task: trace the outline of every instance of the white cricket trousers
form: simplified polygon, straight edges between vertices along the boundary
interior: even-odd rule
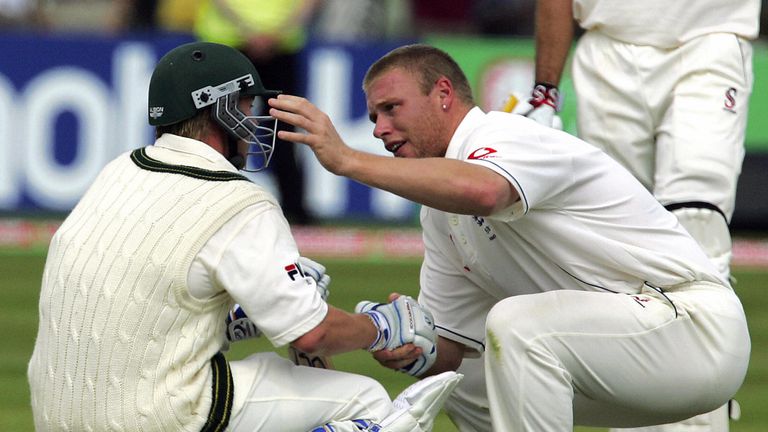
[[[740,387],[746,374],[750,352],[750,342],[746,319],[740,301],[731,289],[719,285],[698,282],[669,288],[664,296],[652,290],[635,295],[564,290],[510,297],[497,303],[489,313],[486,324],[487,342],[485,357],[486,380],[493,430],[508,432],[571,432],[574,424],[601,427],[633,427],[674,422],[715,409],[729,400]]]
[[[577,124],[579,136],[586,141],[601,148],[627,168],[663,204],[702,201],[716,205],[730,221],[734,209],[736,188],[743,161],[749,99],[753,88],[752,47],[749,42],[732,34],[717,33],[700,36],[675,49],[668,49],[627,44],[591,30],[580,38],[573,56],[572,71],[577,103]]]
[[[298,366],[274,353],[259,353],[240,361],[230,362],[234,384],[234,398],[232,416],[227,431],[234,432],[274,431],[308,431],[331,420],[368,419],[379,421],[394,411],[390,396],[377,380],[365,376],[338,371]]]

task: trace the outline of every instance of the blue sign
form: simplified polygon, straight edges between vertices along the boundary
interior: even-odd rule
[[[121,153],[153,143],[153,131],[146,122],[148,82],[155,64],[162,55],[174,47],[191,40],[190,36],[167,34],[150,35],[140,38],[124,38],[87,35],[36,35],[0,33],[0,149],[0,212],[67,212],[76,204],[103,166]],[[351,146],[375,153],[385,154],[382,144],[372,136],[373,125],[368,120],[361,84],[364,73],[370,64],[394,46],[390,45],[311,45],[305,52],[302,70],[305,80],[307,97],[330,115],[340,134]],[[307,174],[307,202],[309,209],[322,218],[357,218],[387,220],[410,220],[416,216],[415,205],[395,196],[328,173],[322,168],[308,149],[302,147],[299,156]],[[262,175],[253,178],[270,189],[270,180]]]
[[[151,41],[98,38],[87,36],[52,37],[8,33],[0,35],[0,49],[4,54],[0,60],[0,209],[7,211],[20,210],[66,211],[72,208],[104,165],[120,153],[152,142],[146,120],[147,90],[149,78],[158,58],[172,48],[190,39],[179,36],[162,37]]]

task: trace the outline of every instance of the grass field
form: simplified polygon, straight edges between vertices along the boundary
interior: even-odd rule
[[[26,376],[26,366],[32,350],[37,327],[37,306],[40,280],[44,261],[44,252],[38,251],[0,250],[0,289],[4,295],[0,306],[0,330],[4,347],[0,351],[0,431],[33,431]],[[734,273],[738,280],[737,288],[747,311],[752,337],[752,357],[747,379],[737,396],[743,411],[741,420],[732,424],[731,432],[763,432],[768,430],[768,329],[768,271],[753,269],[735,269]],[[362,298],[384,301],[390,291],[416,295],[419,266],[418,261],[380,262],[323,260],[332,278],[330,302],[349,311]],[[410,377],[379,367],[366,352],[344,354],[334,359],[337,368],[369,375],[381,381],[393,396],[413,381]],[[241,358],[256,350],[267,350],[271,348],[264,340],[236,343],[228,355],[233,359]],[[447,432],[457,431],[443,414],[436,423],[434,431]],[[578,432],[597,431],[602,429],[576,428]]]

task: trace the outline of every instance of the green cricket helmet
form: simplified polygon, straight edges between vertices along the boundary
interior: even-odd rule
[[[276,96],[280,91],[265,89],[254,66],[248,58],[239,51],[226,45],[206,42],[195,42],[182,45],[170,51],[160,59],[151,77],[148,98],[148,123],[153,126],[167,126],[192,118],[202,109],[213,105],[212,114],[214,120],[225,129],[234,141],[243,140],[248,143],[248,149],[243,169],[247,171],[260,171],[268,166],[274,148],[277,120],[268,115],[267,98]],[[238,103],[241,96],[254,96],[251,112],[247,114],[239,110]]]

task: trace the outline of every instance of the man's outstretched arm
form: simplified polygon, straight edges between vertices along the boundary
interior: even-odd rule
[[[344,143],[327,115],[306,99],[286,94],[269,100],[271,116],[305,131],[297,132],[280,131],[279,138],[304,144],[311,148],[320,163],[330,172],[347,177],[372,187],[388,191],[407,199],[434,208],[453,213],[486,216],[511,205],[519,199],[517,192],[504,177],[487,168],[457,160],[441,158],[396,158],[372,154],[353,149]]]

